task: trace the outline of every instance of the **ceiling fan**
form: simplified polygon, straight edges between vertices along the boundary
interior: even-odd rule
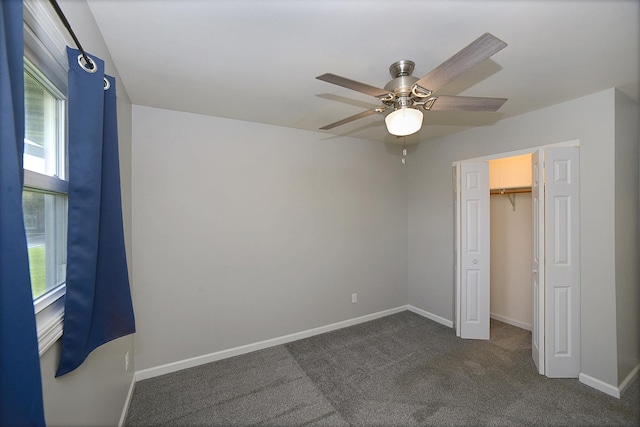
[[[329,73],[315,77],[321,80],[376,97],[382,102],[382,106],[365,111],[320,128],[322,130],[327,130],[373,114],[381,114],[391,110],[384,120],[390,133],[397,136],[406,136],[414,133],[421,129],[423,115],[421,110],[432,111],[484,111],[495,112],[506,102],[507,98],[493,98],[458,96],[434,95],[438,90],[504,48],[508,45],[489,33],[485,33],[432,71],[420,78],[411,75],[416,64],[409,60],[400,60],[390,66],[389,71],[393,79],[382,88],[373,86]]]

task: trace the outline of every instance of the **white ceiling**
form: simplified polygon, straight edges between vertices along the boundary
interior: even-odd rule
[[[498,112],[426,112],[423,130],[405,140],[407,144],[427,140],[475,126],[489,126],[499,120],[614,87],[640,102],[640,0],[562,1],[494,0],[490,1],[324,0],[227,0],[87,0],[133,104],[142,105],[302,129],[312,130],[379,105],[375,98],[315,79],[318,75],[328,72],[382,88],[390,78],[387,67],[401,58],[416,62],[415,76],[421,77],[487,31],[506,42],[509,46],[438,92],[442,95],[462,95],[510,98]],[[375,115],[326,131],[328,138],[339,135],[393,143],[400,141],[386,132],[383,116]]]

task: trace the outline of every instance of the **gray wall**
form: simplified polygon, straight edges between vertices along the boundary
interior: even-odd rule
[[[406,174],[400,160],[400,148],[351,138],[336,138],[326,134],[139,106],[133,106],[133,251],[136,311],[138,331],[135,340],[137,370],[141,370],[318,327],[406,304],[407,229]],[[358,303],[351,304],[351,294],[358,292]]]
[[[133,362],[133,336],[126,336],[96,349],[78,369],[60,378],[54,378],[60,355],[60,341],[53,345],[41,358],[41,363],[46,424],[52,426],[66,426],[117,425],[124,407],[135,369]],[[107,73],[117,78],[119,140],[125,241],[128,252],[129,271],[131,275],[131,139],[131,104],[119,78],[108,51],[87,4],[83,1],[59,0],[60,5],[85,49],[105,60]],[[125,371],[124,356],[127,351],[131,356],[129,371]],[[62,26],[61,32],[66,31]]]
[[[408,275],[409,303],[420,308],[448,319],[454,319],[453,248],[453,205],[451,164],[455,161],[577,139],[580,140],[581,210],[581,263],[582,373],[614,386],[618,385],[616,328],[615,249],[615,151],[614,88],[602,92],[501,121],[492,126],[481,127],[415,146],[409,156],[408,167],[409,262]]]
[[[639,177],[638,168],[640,123],[640,109],[637,103],[620,91],[616,91],[615,96],[616,119],[615,124],[615,190],[616,282],[617,334],[618,366],[618,381],[622,382],[640,362],[640,252],[638,239],[640,230],[638,224],[640,215],[639,208]]]

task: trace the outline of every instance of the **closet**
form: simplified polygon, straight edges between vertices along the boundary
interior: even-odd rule
[[[494,319],[531,331],[532,319],[532,238],[531,154],[518,156],[498,159],[489,161],[490,189],[490,316]]]

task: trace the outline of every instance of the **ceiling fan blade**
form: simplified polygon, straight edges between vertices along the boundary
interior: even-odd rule
[[[321,80],[331,83],[342,86],[346,88],[354,90],[371,96],[378,97],[386,97],[390,92],[386,90],[356,81],[329,73],[326,73],[315,78]]]
[[[485,33],[477,39],[450,58],[417,81],[416,84],[433,92],[435,92],[450,82],[469,70],[487,59],[502,49],[507,46],[507,44],[489,33]]]
[[[437,98],[429,110],[434,111],[452,111],[456,110],[461,111],[480,111],[495,112],[508,100],[505,98],[468,97],[464,96],[438,96]]]
[[[379,109],[375,108],[377,109],[367,110],[357,114],[346,118],[331,124],[324,126],[319,129],[323,130],[328,130],[333,128],[356,120],[362,118],[375,114],[379,113]]]

